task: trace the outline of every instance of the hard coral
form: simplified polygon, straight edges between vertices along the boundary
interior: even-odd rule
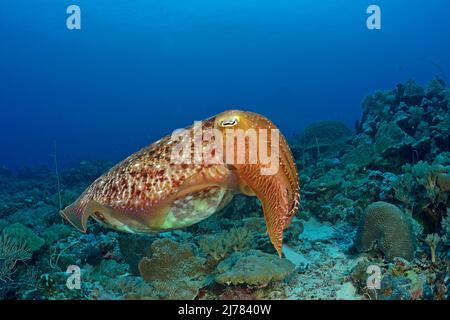
[[[157,280],[163,280],[176,279],[180,277],[195,277],[201,274],[205,271],[205,260],[194,255],[192,248],[186,244],[180,244],[168,239],[158,239],[151,244],[152,257],[144,257],[139,264],[139,270],[143,278],[148,281]]]
[[[37,251],[44,245],[45,241],[41,238],[36,235],[31,229],[26,227],[19,223],[14,223],[5,228],[3,231],[4,234],[17,241],[24,242],[28,248],[29,252],[33,253]]]
[[[269,254],[256,250],[250,250],[245,252],[237,252],[232,254],[218,265],[217,270],[218,274],[215,279],[219,284],[234,285],[244,284],[253,285],[266,285],[274,281],[280,281],[294,271],[295,265],[287,259],[280,259],[278,256]]]
[[[438,245],[441,240],[440,236],[439,235],[434,233],[435,234],[430,234],[425,238],[425,242],[429,245],[431,253],[431,259],[432,263],[435,263],[436,261],[436,250]]]
[[[212,235],[206,235],[201,237],[199,241],[199,245],[202,251],[206,253],[216,260],[220,260],[228,255],[233,252],[242,250],[251,247],[253,238],[252,233],[245,227],[238,227],[240,228],[235,228]]]
[[[298,148],[302,149],[304,151],[310,151],[317,157],[326,154],[333,154],[342,149],[345,142],[352,134],[352,131],[346,127],[343,123],[336,121],[322,121],[320,122],[313,123],[306,127],[302,134],[297,137]]]
[[[380,201],[372,204],[367,207],[359,223],[355,242],[356,248],[360,251],[369,251],[375,244],[382,251],[387,259],[392,259],[395,257],[400,257],[409,260],[413,260],[416,247],[416,240],[413,232],[410,218],[405,215],[399,208],[394,205]]]
[[[151,246],[152,256],[143,258],[139,264],[139,270],[142,277],[153,285],[160,293],[159,298],[176,299],[194,299],[197,295],[199,291],[206,283],[206,279],[207,265],[205,259],[195,256],[192,248],[188,245],[178,243],[168,239],[157,239]]]

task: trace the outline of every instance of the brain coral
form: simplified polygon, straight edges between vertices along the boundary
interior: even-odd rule
[[[278,256],[269,254],[256,250],[250,250],[243,252],[236,252],[232,254],[218,265],[217,270],[218,274],[215,279],[219,284],[236,285],[240,284],[257,285],[266,285],[273,281],[280,281],[295,270],[295,265],[287,259],[280,259]]]
[[[360,220],[356,236],[355,246],[360,252],[369,250],[376,244],[379,249],[383,252],[386,258],[391,259],[395,257],[400,257],[410,261],[414,258],[414,254],[416,246],[416,242],[410,219],[396,206],[385,202],[380,201],[373,203],[367,207],[363,215]]]

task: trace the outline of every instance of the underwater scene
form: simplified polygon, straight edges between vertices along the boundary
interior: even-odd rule
[[[0,2],[0,269],[0,300],[450,300],[450,42],[449,1],[292,1],[236,0],[36,1],[17,0]]]

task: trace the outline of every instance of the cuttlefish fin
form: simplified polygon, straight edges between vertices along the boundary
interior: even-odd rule
[[[239,171],[240,176],[243,181],[245,188],[249,188],[252,192],[246,190],[248,194],[254,193],[259,199],[261,201],[268,234],[271,241],[280,257],[282,256],[282,250],[283,230],[284,230],[289,210],[288,201],[288,193],[285,185],[278,175],[261,175],[257,167],[251,168],[248,167]],[[241,185],[241,191],[245,190]]]
[[[96,201],[90,200],[86,204],[82,205],[81,201],[77,201],[72,204],[64,209],[60,211],[60,214],[75,227],[75,228],[84,233],[87,231],[87,222],[89,217],[96,211],[97,211],[102,207]]]

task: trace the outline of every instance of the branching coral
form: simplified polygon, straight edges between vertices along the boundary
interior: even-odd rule
[[[2,234],[0,237],[0,281],[4,282],[10,280],[17,262],[21,261],[25,261],[31,258],[31,254],[25,242],[18,242],[11,239],[7,234]]]
[[[429,245],[431,253],[431,259],[432,263],[435,263],[436,261],[436,250],[438,245],[441,240],[441,239],[438,234],[430,234],[425,238],[425,242]]]
[[[412,228],[410,217],[408,217],[397,207],[388,203],[380,201],[372,204],[367,207],[359,223],[355,241],[356,248],[360,251],[368,251],[376,245],[384,254],[389,259],[396,257],[400,257],[409,260],[413,259],[416,246],[416,240]]]
[[[419,161],[417,164],[411,167],[411,173],[417,180],[425,189],[430,200],[434,200],[438,195],[440,191],[437,186],[437,168],[423,161]]]
[[[404,203],[412,213],[414,208],[417,214],[422,214],[429,217],[426,222],[431,228],[430,232],[434,232],[438,231],[437,225],[445,211],[444,211],[448,204],[449,195],[448,190],[450,188],[449,181],[449,166],[443,165],[447,163],[448,155],[442,154],[436,157],[432,165],[425,161],[420,161],[414,165],[408,164],[401,167],[404,173],[400,175],[394,186],[395,196],[398,200]]]

